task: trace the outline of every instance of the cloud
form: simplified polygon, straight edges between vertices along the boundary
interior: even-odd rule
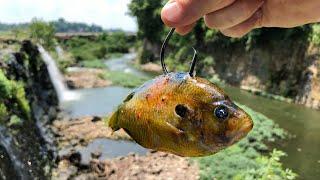
[[[92,23],[103,26],[105,28],[121,28],[125,30],[134,31],[137,29],[136,24],[134,19],[126,14],[128,10],[127,6],[130,2],[130,0],[0,0],[0,22],[16,23],[17,22],[26,22],[30,21],[33,17],[41,18],[45,20],[55,20],[61,17],[69,21]]]

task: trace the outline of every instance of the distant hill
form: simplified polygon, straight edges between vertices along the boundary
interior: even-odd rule
[[[52,24],[55,26],[56,32],[102,32],[105,30],[100,26],[96,25],[92,24],[93,25],[89,25],[85,23],[68,22],[66,21],[62,18],[61,18],[56,21],[52,21]]]
[[[55,21],[53,21],[49,22],[52,23],[54,25],[56,32],[104,32],[105,30],[100,26],[92,24],[93,25],[89,25],[85,23],[72,22],[68,22],[62,18],[59,19]],[[6,31],[14,29],[24,29],[28,27],[29,23],[10,24],[0,22],[0,31]],[[115,30],[110,30],[113,31]]]
[[[2,23],[0,21],[0,31],[8,31],[14,29],[23,29],[27,28],[29,24],[27,23],[14,24],[10,24]]]

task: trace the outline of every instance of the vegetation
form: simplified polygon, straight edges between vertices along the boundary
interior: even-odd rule
[[[55,21],[51,21],[50,24],[52,24],[57,32],[102,32],[104,31],[102,27],[95,25],[90,25],[83,23],[78,23],[68,22],[62,18],[59,18],[59,19]],[[15,29],[22,29],[27,30],[30,25],[30,23],[9,24],[4,23],[0,23],[0,31],[11,31]]]
[[[53,21],[51,22],[54,27],[55,27],[57,33],[58,32],[103,32],[103,28],[101,26],[93,25],[95,24],[89,25],[85,23],[82,23],[68,22],[64,19],[63,18],[59,18],[57,21]]]
[[[312,33],[310,35],[310,41],[315,45],[319,47],[320,45],[320,24],[315,24],[313,25],[312,26]]]
[[[53,24],[37,19],[33,19],[30,25],[29,26],[30,36],[37,42],[41,44],[50,49],[51,47],[52,49],[55,45],[55,38],[54,40],[55,30]]]
[[[78,64],[83,67],[94,68],[105,68],[106,66],[103,61],[99,60],[95,59],[97,60],[88,60],[82,61]]]
[[[287,169],[283,170],[282,164],[280,163],[280,159],[281,157],[286,155],[283,151],[273,150],[272,154],[271,152],[270,154],[270,158],[263,156],[256,158],[256,161],[258,165],[258,167],[254,169],[246,169],[248,170],[242,172],[235,177],[236,180],[240,180],[244,179],[249,180],[260,179],[265,180],[270,179],[287,179],[289,180],[294,179],[298,176],[289,169]]]
[[[121,54],[129,52],[129,48],[133,45],[134,37],[126,35],[124,32],[115,32],[113,33],[104,33],[98,36],[94,40],[83,38],[76,37],[69,40],[65,42],[62,42],[62,45],[70,52],[72,56],[70,58],[77,64],[81,66],[88,67],[103,68],[105,66],[103,61],[108,58],[113,57],[119,57]]]
[[[10,118],[9,123],[8,121],[8,126],[17,126],[22,125],[23,121],[17,116],[16,115],[12,115]]]
[[[114,85],[118,85],[130,88],[133,88],[143,84],[147,79],[134,75],[131,74],[129,75],[126,73],[119,71],[108,71],[101,77],[105,79],[111,80]]]
[[[138,36],[142,39],[146,38],[152,42],[158,43],[161,37],[163,29],[163,24],[160,18],[160,8],[163,5],[161,0],[132,0],[130,4],[129,5],[130,15],[137,17],[138,29]]]
[[[25,92],[24,87],[22,83],[11,80],[7,78],[2,70],[0,70],[0,121],[4,121],[9,118],[7,117],[11,111],[10,115],[11,113],[15,114],[20,117],[27,120],[31,119],[30,107],[28,101],[27,101]]]
[[[27,23],[11,24],[4,23],[0,23],[0,31],[10,31],[14,29],[27,29],[29,24]]]
[[[281,157],[285,155],[283,152],[277,150],[273,150],[269,157],[261,155],[261,152],[266,152],[268,148],[265,143],[274,141],[279,138],[285,138],[287,134],[270,119],[263,115],[243,105],[239,105],[247,112],[248,112],[253,119],[255,126],[248,136],[236,144],[229,148],[212,156],[199,158],[194,158],[193,160],[199,163],[201,176],[201,179],[294,179],[298,176],[289,169],[284,169],[279,161]]]
[[[293,99],[288,98],[278,95],[271,94],[266,92],[267,91],[263,91],[255,89],[244,89],[247,90],[249,92],[250,92],[256,95],[264,97],[269,99],[273,99],[279,101],[290,103],[294,102],[293,101]]]

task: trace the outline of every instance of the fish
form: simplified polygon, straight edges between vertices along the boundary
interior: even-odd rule
[[[253,127],[253,122],[249,114],[235,104],[225,92],[215,84],[206,79],[199,77],[195,77],[193,72],[195,63],[196,50],[189,73],[183,72],[167,72],[162,55],[161,60],[164,74],[148,81],[131,92],[111,115],[108,122],[109,127],[114,131],[122,129],[135,141],[142,146],[146,148],[170,153],[181,156],[190,157],[208,156],[216,153],[234,144],[243,138],[250,132]]]

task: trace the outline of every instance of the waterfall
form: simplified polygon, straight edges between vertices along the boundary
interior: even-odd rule
[[[58,96],[59,102],[69,101],[76,100],[80,98],[80,94],[76,92],[69,89],[64,81],[64,78],[62,74],[58,68],[56,63],[55,61],[46,50],[42,46],[38,44],[37,46],[42,58],[46,65],[48,70],[51,81]]]
[[[63,50],[60,45],[56,45],[58,46],[55,46],[55,50],[57,53],[59,58],[63,57],[64,52],[63,51]]]

